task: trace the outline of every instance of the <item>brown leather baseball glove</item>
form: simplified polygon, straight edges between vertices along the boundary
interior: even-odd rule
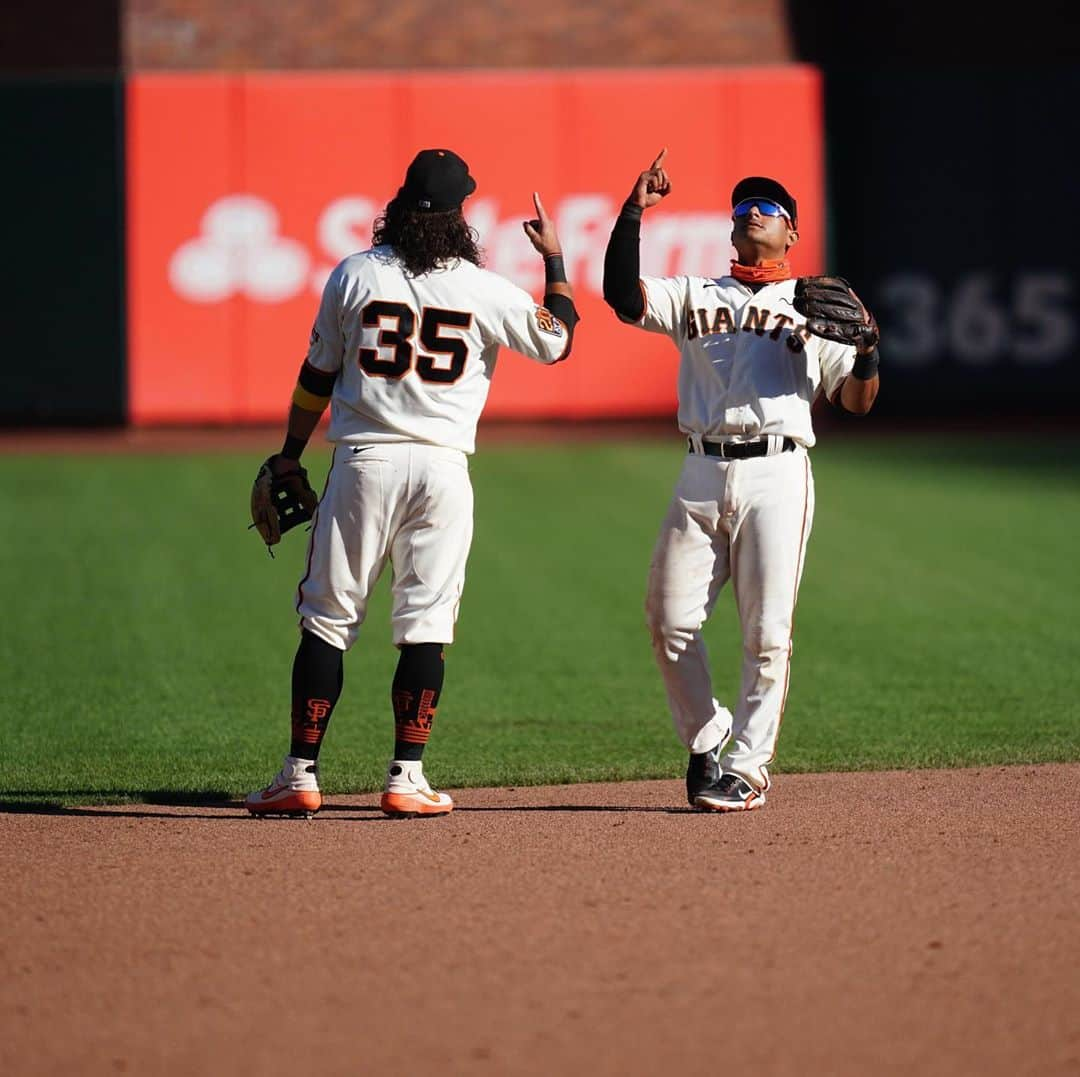
[[[811,333],[829,340],[857,347],[866,352],[877,345],[880,335],[876,320],[845,279],[838,277],[819,276],[798,278],[795,285],[794,308],[807,319],[807,327]]]
[[[318,503],[318,496],[308,481],[306,469],[299,466],[282,474],[274,474],[273,465],[278,456],[268,457],[260,467],[251,491],[251,527],[257,529],[272,556],[272,547],[281,541],[281,536],[296,526],[311,520]]]

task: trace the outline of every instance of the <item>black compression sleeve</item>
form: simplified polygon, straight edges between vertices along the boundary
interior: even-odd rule
[[[564,294],[560,293],[547,293],[544,297],[544,305],[552,314],[566,325],[572,333],[575,326],[580,319],[572,299]]]
[[[559,361],[564,360],[569,356],[572,346],[575,326],[580,319],[572,299],[564,294],[550,292],[544,295],[544,305],[550,313],[567,327],[567,340]]]
[[[640,285],[640,269],[639,248],[642,208],[628,203],[623,208],[613,227],[605,255],[603,285],[604,300],[617,314],[631,321],[639,321],[645,312],[644,300]]]

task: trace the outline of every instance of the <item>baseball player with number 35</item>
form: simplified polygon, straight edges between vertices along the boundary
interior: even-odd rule
[[[798,239],[797,200],[775,179],[753,175],[737,182],[731,195],[732,243],[737,254],[729,273],[716,277],[640,278],[639,235],[643,213],[671,194],[665,149],[638,178],[612,230],[605,258],[604,298],[622,321],[669,337],[680,352],[678,421],[689,448],[653,553],[645,598],[647,621],[676,732],[690,753],[686,781],[687,800],[696,811],[746,811],[763,806],[788,689],[794,610],[814,513],[814,489],[809,450],[815,445],[810,408],[821,390],[832,404],[859,415],[869,412],[878,391],[878,325],[846,281],[833,277],[792,278],[787,254]],[[702,629],[728,579],[732,585],[742,633],[742,679],[734,714],[715,698]]]
[[[252,521],[269,547],[311,514],[315,502],[299,458],[328,403],[332,407],[328,438],[335,445],[326,487],[314,513],[305,572],[298,591],[301,637],[292,670],[291,746],[282,768],[266,788],[249,794],[245,805],[252,814],[311,815],[322,806],[316,763],[327,726],[343,687],[343,655],[357,640],[373,588],[388,564],[392,564],[392,634],[400,655],[390,690],[396,736],[380,806],[389,817],[446,815],[454,807],[450,795],[432,790],[421,763],[444,681],[444,646],[453,642],[473,528],[473,496],[467,464],[501,347],[550,366],[569,356],[577,317],[555,227],[534,193],[536,219],[523,222],[525,234],[544,259],[546,282],[543,306],[513,283],[481,267],[481,254],[460,207],[477,186],[464,161],[449,149],[428,149],[416,155],[396,196],[375,224],[372,249],[346,257],[327,280],[291,406],[284,446],[261,467],[252,495]]]

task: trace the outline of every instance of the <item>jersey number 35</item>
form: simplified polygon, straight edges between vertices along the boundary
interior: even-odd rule
[[[366,328],[377,328],[379,332],[376,348],[360,348],[358,355],[359,366],[370,376],[398,380],[413,369],[424,382],[453,383],[462,375],[468,355],[467,344],[458,336],[443,336],[443,328],[466,330],[472,325],[472,313],[429,307],[423,308],[420,320],[419,343],[423,351],[417,354],[413,340],[416,331],[417,317],[415,311],[402,302],[376,300],[366,304],[361,313],[361,324]]]

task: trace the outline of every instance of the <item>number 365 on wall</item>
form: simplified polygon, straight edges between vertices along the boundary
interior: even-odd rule
[[[1018,364],[1048,365],[1071,358],[1077,334],[1074,280],[1066,271],[1034,271],[1017,274],[1009,281],[1000,273],[984,271],[970,273],[944,284],[928,273],[894,274],[883,279],[878,288],[875,313],[883,328],[883,349],[892,365],[917,366],[949,358],[966,365]]]

